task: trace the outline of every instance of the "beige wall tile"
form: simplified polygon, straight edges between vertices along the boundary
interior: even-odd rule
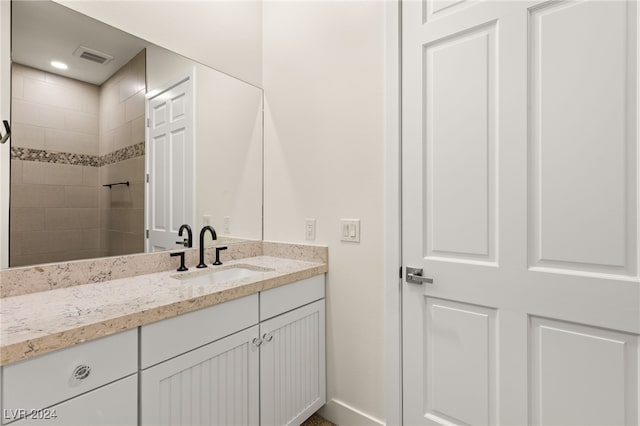
[[[132,69],[126,69],[122,79],[119,82],[119,102],[125,102],[134,95],[140,90],[138,86],[137,77],[137,72]]]
[[[27,101],[39,104],[60,108],[67,108],[71,107],[71,104],[68,93],[65,93],[65,87],[59,85],[48,83],[43,80],[35,80],[26,78],[24,81],[24,99]]]
[[[131,186],[127,187],[113,187],[110,193],[110,197],[108,206],[114,209],[132,208],[133,204]]]
[[[45,230],[60,230],[81,229],[100,228],[100,223],[99,210],[96,208],[47,208],[45,211]]]
[[[130,218],[131,218],[130,232],[138,234],[144,234],[144,209],[132,209]]]
[[[67,186],[65,189],[65,203],[66,207],[87,208],[98,208],[98,187],[72,186]]]
[[[114,145],[113,150],[115,151],[131,145],[132,145],[131,135],[132,137],[131,123],[127,122],[114,130]]]
[[[119,254],[131,254],[144,252],[144,238],[143,234],[138,234],[126,233],[122,235],[122,245],[121,250],[123,251]]]
[[[11,77],[12,89],[11,95],[13,99],[23,99],[24,95],[24,77],[21,75],[14,72]]]
[[[82,166],[83,177],[82,184],[88,186],[94,186],[97,188],[99,184],[99,168],[91,166]]]
[[[141,90],[127,100],[125,104],[125,121],[131,121],[137,118],[144,116],[145,110],[145,94],[144,90]]]
[[[64,110],[62,109],[50,106],[43,105],[38,107],[38,121],[34,124],[44,127],[56,129],[64,129]]]
[[[111,223],[111,214],[112,210],[109,208],[101,208],[100,213],[100,228],[104,230],[110,229],[112,228]]]
[[[15,237],[20,239],[22,252],[23,255],[28,254],[57,253],[68,251],[77,251],[82,250],[82,232],[72,232],[60,230],[61,231],[47,231],[25,232],[20,233]]]
[[[82,185],[82,166],[39,162],[27,161],[23,163],[23,183],[54,185]]]
[[[140,156],[124,161],[129,163],[129,167],[131,167],[131,177],[129,180],[136,183],[144,183],[145,161],[144,156]]]
[[[64,186],[48,185],[20,184],[11,183],[11,207],[64,207],[65,199]]]
[[[100,247],[100,231],[99,227],[94,229],[90,229],[82,230],[83,241],[83,245],[85,250],[91,250],[99,253]]]
[[[45,80],[45,72],[41,70],[36,69],[13,62],[12,65],[12,73],[22,76],[26,78],[38,80],[43,81]]]
[[[119,89],[118,84],[114,79],[110,79],[100,87],[100,113],[105,114],[109,107],[111,107],[119,103]]]
[[[14,184],[22,184],[22,165],[23,161],[22,160],[12,159],[11,162],[11,183]]]
[[[114,231],[108,231],[107,243],[106,250],[106,256],[112,256],[120,254],[122,250],[122,245],[123,233]]]
[[[132,183],[129,188],[130,188],[131,199],[132,203],[131,207],[135,209],[144,209],[144,203],[145,183]]]
[[[144,115],[136,119],[131,122],[131,140],[132,144],[136,144],[145,141],[145,124]]]
[[[102,130],[101,126],[100,136],[99,134],[100,145],[99,149],[100,155],[104,155],[115,151],[115,130]]]
[[[101,209],[110,209],[111,192],[109,188],[107,187],[100,186],[99,188],[98,186],[99,194],[99,205]]]
[[[25,231],[35,231],[44,230],[45,224],[45,212],[44,208],[22,208],[12,207],[10,210],[10,227],[12,232]]]
[[[27,124],[18,122],[17,122],[12,125],[12,133],[11,142],[13,146],[36,149],[45,149],[45,128]]]
[[[49,73],[44,73],[44,80],[40,80],[24,78],[24,98],[30,101],[59,108],[71,109],[77,111],[82,111],[97,114],[99,102],[99,90],[98,86],[93,85],[76,80]]]
[[[35,125],[38,120],[38,105],[21,100],[17,99],[12,99],[11,111],[12,125],[15,126],[15,124],[20,123]]]
[[[108,256],[109,250],[109,241],[110,231],[109,231],[105,229],[100,229],[100,255],[103,256]]]
[[[65,129],[76,132],[85,133],[93,135],[98,135],[99,131],[98,124],[98,115],[87,114],[73,111],[65,111]]]
[[[110,225],[109,229],[113,231],[125,232],[129,232],[130,225],[129,214],[128,209],[111,209],[110,216]]]
[[[74,153],[80,154],[99,155],[99,149],[98,134],[93,134],[80,133],[66,130],[50,129],[46,129],[45,134],[45,148],[48,150]]]
[[[112,130],[126,123],[125,116],[125,104],[115,104],[117,105],[110,106],[106,113],[107,125],[107,130]]]
[[[12,258],[16,255],[22,255],[24,251],[23,248],[24,232],[18,231],[10,230],[9,241],[10,265],[13,266]]]

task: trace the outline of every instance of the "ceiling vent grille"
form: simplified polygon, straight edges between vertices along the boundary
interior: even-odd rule
[[[108,63],[114,59],[112,56],[102,52],[82,46],[80,46],[74,51],[74,55],[87,60],[100,64],[104,65]]]

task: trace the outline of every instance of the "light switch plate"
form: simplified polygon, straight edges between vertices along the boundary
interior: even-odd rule
[[[316,238],[316,220],[312,218],[307,218],[309,219],[305,219],[305,236],[306,240],[310,241],[314,241]]]
[[[360,243],[360,219],[340,219],[340,229],[341,241],[348,242],[353,242]]]

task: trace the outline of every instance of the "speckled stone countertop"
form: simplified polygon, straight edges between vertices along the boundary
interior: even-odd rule
[[[270,254],[231,260],[220,266],[201,270],[193,268],[181,274],[197,274],[242,265],[250,269],[263,270],[258,275],[219,284],[194,284],[188,280],[172,278],[179,273],[172,270],[50,290],[4,298],[0,299],[0,365],[4,365],[101,337],[266,290],[324,273],[329,269],[326,261],[296,259],[295,252],[282,248],[283,244],[272,243],[262,251]],[[288,257],[274,257],[281,254]]]

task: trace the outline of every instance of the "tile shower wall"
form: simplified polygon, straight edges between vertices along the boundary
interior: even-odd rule
[[[144,252],[144,133],[145,55],[143,50],[100,87],[17,64],[12,65],[12,119],[13,123],[11,175],[10,266],[16,266]],[[115,186],[110,189],[102,185],[130,181],[130,186]]]
[[[100,234],[98,180],[98,167],[87,165],[97,162],[99,151],[99,87],[17,64],[12,64],[12,131],[10,242],[10,266],[78,259],[98,256],[100,247],[99,240]]]
[[[99,149],[102,163],[99,174],[100,185],[100,255],[107,256],[144,252],[144,123],[145,87],[145,52],[142,51],[101,86],[100,91],[100,128]],[[129,186],[122,185],[109,188],[101,185],[129,181]]]

